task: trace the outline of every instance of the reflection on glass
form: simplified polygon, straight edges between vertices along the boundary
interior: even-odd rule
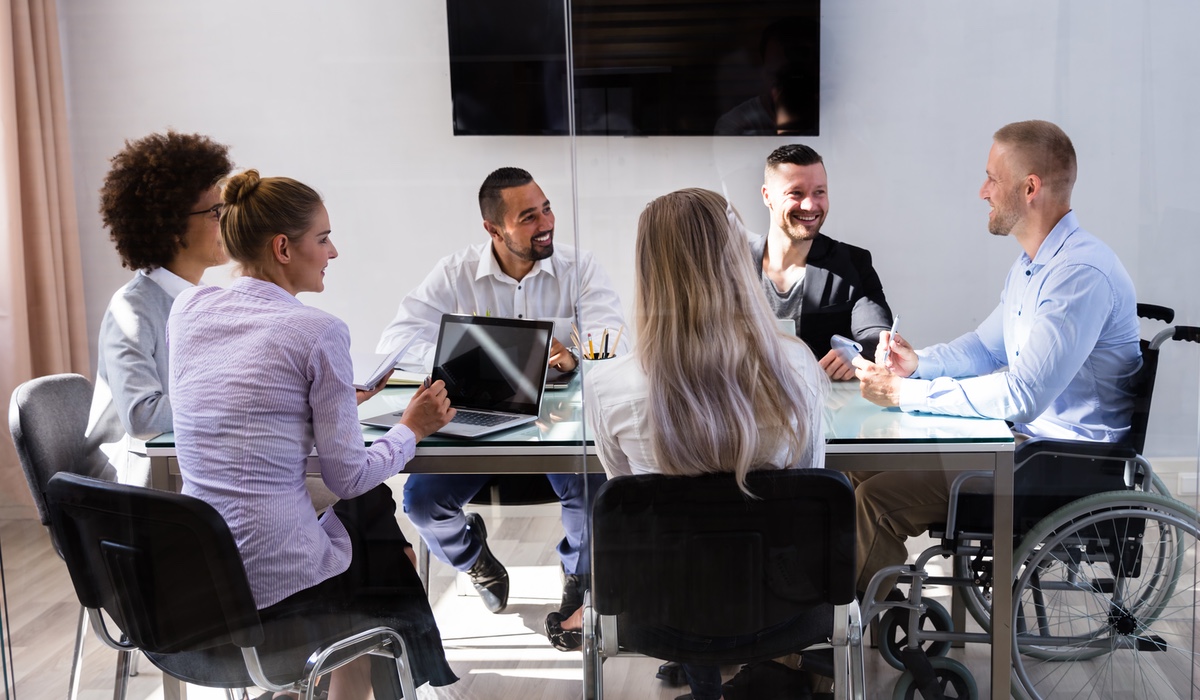
[[[819,122],[820,0],[715,0],[698,8],[690,3],[632,3],[615,0],[575,0],[570,4],[575,94],[576,133],[583,135],[730,135],[783,134],[816,135]],[[447,0],[451,85],[455,135],[563,135],[568,134],[565,25],[562,0]]]

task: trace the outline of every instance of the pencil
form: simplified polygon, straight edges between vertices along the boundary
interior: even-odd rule
[[[613,351],[614,357],[618,346],[620,337],[623,331],[623,324],[619,329],[614,340],[613,345]]]
[[[596,359],[591,333],[588,333],[588,350],[589,350],[587,359],[593,360]]]

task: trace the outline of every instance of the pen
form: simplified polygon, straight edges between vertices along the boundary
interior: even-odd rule
[[[890,330],[888,343],[885,348],[884,363],[885,368],[890,358],[890,347],[892,343],[892,339],[896,332],[899,317],[895,314],[893,321],[893,323]]]
[[[608,333],[608,329],[606,328],[602,337],[602,350],[601,359],[608,359],[608,350],[609,344]]]
[[[427,376],[423,381],[422,384],[423,388],[428,389],[431,385],[431,376]]]

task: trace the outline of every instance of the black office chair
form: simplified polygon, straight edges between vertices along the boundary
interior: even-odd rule
[[[102,417],[89,435],[88,425],[94,385],[86,378],[77,374],[56,374],[33,379],[19,385],[11,395],[9,410],[10,431],[40,522],[47,527],[50,523],[45,494],[48,481],[58,472],[67,471],[109,480],[116,480],[116,472],[100,448],[101,444],[118,442],[124,434],[116,415]],[[81,606],[78,620],[67,697],[73,700],[78,696],[86,628],[86,614]],[[130,653],[122,651],[118,656],[114,693],[117,700],[124,698],[131,667]],[[61,556],[61,547],[51,531],[52,543]]]
[[[748,476],[747,485],[755,497],[746,497],[730,474],[685,477],[646,475],[611,478],[599,491],[592,512],[593,582],[585,603],[584,634],[585,697],[603,698],[602,659],[622,653],[634,653],[686,663],[711,664],[751,663],[801,651],[834,648],[835,697],[864,697],[861,627],[855,595],[855,515],[853,490],[844,474],[818,469],[756,471]],[[752,634],[775,627],[753,643],[718,651],[697,651],[675,641],[678,633],[722,638]],[[675,632],[664,636],[663,627]]]
[[[346,630],[343,637],[316,649],[303,648],[260,656],[258,649],[274,623],[260,620],[234,539],[221,515],[207,503],[185,495],[111,483],[60,472],[51,479],[46,492],[53,530],[59,543],[78,597],[87,610],[95,631],[108,645],[121,650],[140,648],[158,668],[181,681],[214,688],[244,688],[254,685],[273,691],[291,691],[311,700],[318,677],[366,653],[394,656],[404,698],[417,697],[404,640],[394,629],[366,626]],[[119,640],[109,633],[103,611],[121,631]]]

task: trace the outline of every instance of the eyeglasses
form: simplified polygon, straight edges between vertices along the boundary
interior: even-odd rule
[[[209,208],[202,210],[188,213],[189,216],[200,215],[208,215],[215,219],[219,219],[221,213],[223,209],[224,204],[216,204]]]

